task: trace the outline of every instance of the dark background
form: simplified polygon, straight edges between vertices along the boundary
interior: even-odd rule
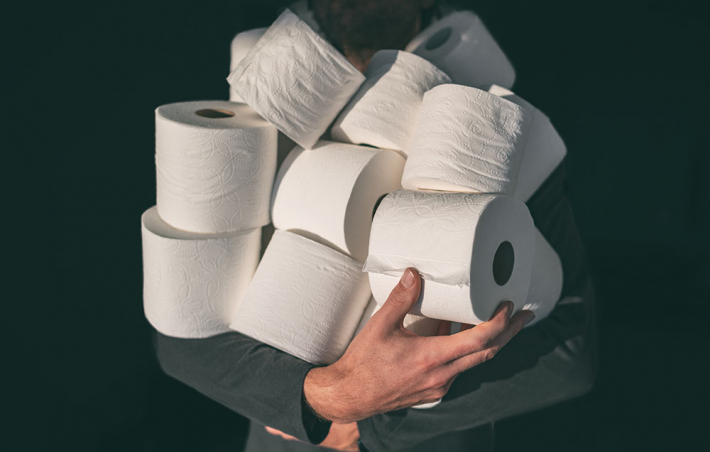
[[[6,251],[13,258],[4,260],[11,296],[2,301],[4,360],[3,443],[9,441],[12,450],[123,451],[237,450],[244,437],[244,419],[160,373],[151,351],[150,327],[142,315],[140,214],[155,203],[154,108],[167,102],[228,98],[229,42],[238,31],[270,24],[281,1],[265,1],[28,3],[4,8],[3,73],[9,80],[3,93],[4,160]],[[567,143],[571,200],[592,261],[597,290],[600,331],[600,371],[595,389],[583,398],[497,424],[500,450],[680,450],[704,445],[708,420],[710,263],[710,168],[707,69],[710,23],[707,1],[593,1],[466,1],[481,16],[518,71],[515,91],[548,114]]]

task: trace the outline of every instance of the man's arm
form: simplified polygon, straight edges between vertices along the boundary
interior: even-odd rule
[[[421,281],[414,269],[408,269],[386,302],[349,346],[344,356],[331,366],[315,368],[310,364],[237,333],[228,333],[204,339],[176,339],[156,333],[156,348],[159,361],[165,372],[242,415],[301,440],[317,444],[327,436],[331,421],[345,424],[378,414],[436,400],[443,396],[459,373],[490,359],[534,317],[530,311],[521,311],[512,316],[512,302],[503,303],[491,320],[454,336],[421,337],[403,328],[403,319],[419,296]]]
[[[264,425],[269,425],[301,440],[315,444],[320,443],[328,434],[330,422],[317,418],[303,401],[303,380],[313,365],[236,332],[231,332],[204,339],[178,339],[155,333],[154,343],[159,363],[166,373],[234,411]]]
[[[592,288],[589,279],[584,252],[566,195],[564,168],[560,167],[538,191],[528,204],[536,225],[559,254],[563,264],[565,279],[562,298],[549,317],[522,331],[503,348],[496,358],[460,375],[456,380],[440,405],[429,410],[405,410],[372,417],[358,422],[362,440],[370,451],[395,451],[416,445],[447,432],[472,428],[511,416],[537,409],[584,394],[591,388],[596,372],[596,339],[594,321]]]
[[[321,417],[344,423],[434,400],[446,393],[459,373],[490,359],[530,320],[530,312],[522,311],[510,318],[510,307],[504,307],[491,321],[450,337],[422,338],[406,331],[400,323],[417,297],[420,283],[417,277],[412,286],[400,283],[388,301],[351,345],[343,358],[330,367],[318,368],[237,333],[229,333],[206,339],[174,339],[157,334],[156,345],[160,362],[166,372],[239,413],[302,440],[317,443],[326,436],[330,423],[315,417],[305,401],[306,397]],[[571,283],[586,278],[586,271],[574,263],[584,262],[580,247],[575,248],[576,231],[571,214],[565,210],[566,200],[562,186],[563,175],[551,179],[535,198],[543,200],[539,219],[531,205],[536,224],[561,256],[565,273],[565,285],[568,290]],[[535,347],[535,352],[563,346],[563,339],[552,336]],[[387,419],[386,415],[360,423],[364,435],[375,430],[373,422]],[[548,319],[525,331],[537,331],[554,321]],[[523,366],[524,360],[506,359],[519,364],[513,371]],[[572,377],[574,384],[584,380]],[[576,329],[579,322],[573,322],[572,331]],[[562,312],[558,308],[551,318]],[[434,434],[444,433],[440,428]]]
[[[330,424],[315,417],[312,407],[318,417],[345,424],[378,414],[437,400],[445,394],[458,374],[491,358],[535,316],[529,311],[521,311],[512,316],[513,307],[511,302],[503,302],[491,320],[453,336],[421,337],[403,328],[403,319],[419,296],[421,281],[415,270],[407,269],[398,285],[385,303],[352,342],[343,356],[332,365],[318,368],[237,333],[225,334],[205,339],[176,339],[157,334],[156,345],[160,364],[166,372],[239,413],[301,440],[319,444],[327,434]]]

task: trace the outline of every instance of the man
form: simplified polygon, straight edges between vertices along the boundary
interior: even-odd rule
[[[583,251],[566,194],[564,168],[562,164],[527,203],[537,227],[561,257],[565,277],[562,298],[549,317],[521,331],[532,315],[524,310],[511,317],[511,304],[503,303],[491,321],[450,336],[422,338],[402,329],[402,319],[417,298],[421,284],[417,271],[408,270],[381,309],[353,341],[343,357],[331,366],[319,368],[235,332],[206,339],[175,339],[156,333],[156,350],[164,371],[252,420],[246,451],[295,451],[322,450],[312,443],[338,450],[463,451],[486,445],[494,421],[578,396],[590,389],[595,373],[595,345],[592,297]],[[379,48],[402,48],[435,14],[434,0],[313,0],[310,5],[325,35],[363,72],[372,56]],[[436,400],[444,395],[443,403],[430,410],[408,409],[413,405]],[[476,365],[475,371],[464,371]]]

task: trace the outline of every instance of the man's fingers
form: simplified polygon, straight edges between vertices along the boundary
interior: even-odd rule
[[[286,434],[281,431],[277,429],[272,428],[268,426],[265,426],[265,430],[269,433],[275,436],[278,436],[286,440],[293,441],[298,441],[298,439],[293,436]]]
[[[462,357],[455,360],[450,363],[451,371],[457,374],[493,358],[502,347],[504,346],[528,323],[536,316],[530,311],[521,311],[513,316],[505,330],[488,344],[488,346],[482,350]]]
[[[484,348],[507,328],[513,308],[513,302],[507,301],[501,304],[491,319],[487,322],[482,323],[471,329],[463,331],[447,337],[440,337],[432,338],[438,341],[434,349],[439,356],[440,362],[445,363],[455,360],[463,356],[483,350]]]
[[[405,269],[405,271],[398,284],[392,291],[390,295],[377,314],[384,320],[386,325],[393,327],[402,325],[403,319],[418,299],[420,291],[421,283],[419,274],[412,268]]]
[[[519,332],[531,321],[535,318],[534,312],[526,310],[517,312],[510,320],[509,324],[505,331],[502,333],[492,341],[491,345],[494,346],[500,345],[502,347]]]

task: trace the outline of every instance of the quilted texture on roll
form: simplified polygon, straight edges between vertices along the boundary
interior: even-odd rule
[[[233,90],[250,106],[295,142],[306,149],[311,149],[366,78],[336,49],[311,29],[308,25],[287,9],[282,13],[230,75],[228,80]]]

